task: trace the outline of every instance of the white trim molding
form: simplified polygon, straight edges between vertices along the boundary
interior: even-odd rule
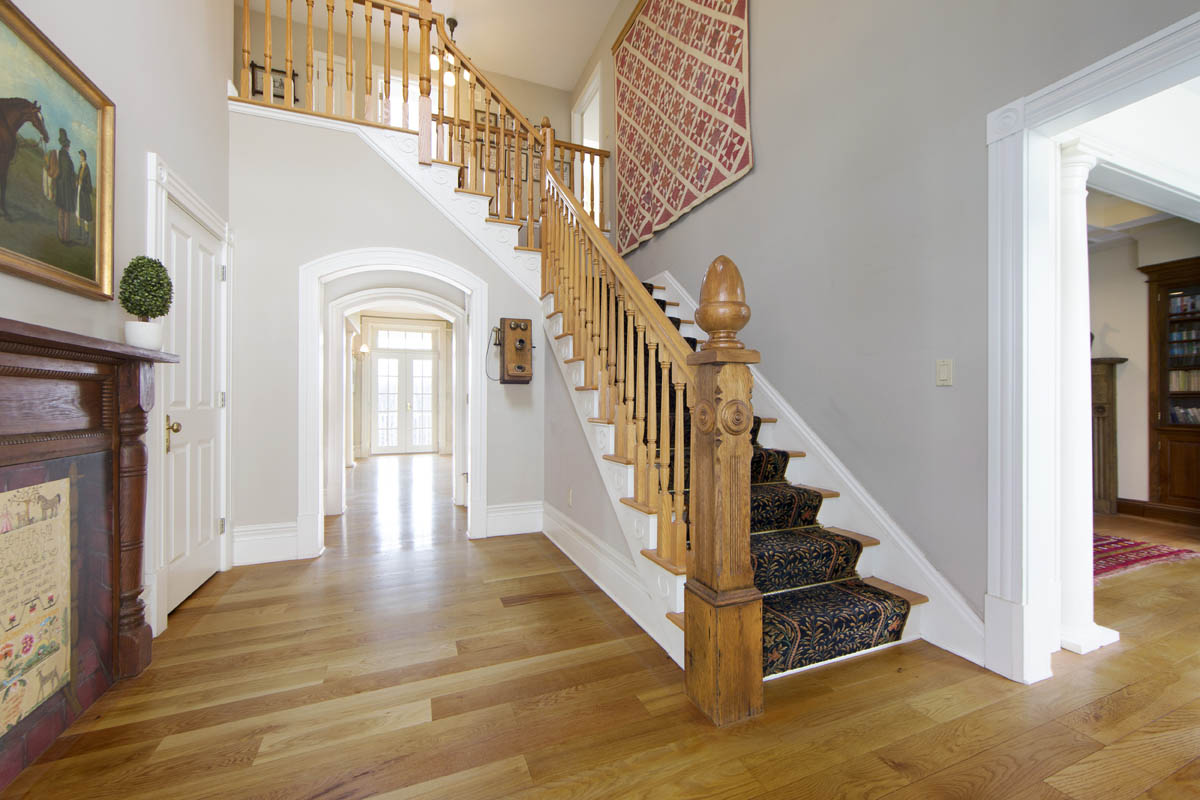
[[[538,532],[543,531],[543,503],[539,501],[490,505],[488,509],[488,536],[493,537]]]
[[[146,255],[166,261],[166,223],[169,203],[174,203],[221,243],[221,265],[229,275],[233,260],[234,238],[228,222],[175,172],[159,154],[149,151],[146,158],[147,178]],[[146,510],[147,530],[143,560],[143,579],[146,616],[155,637],[164,632],[168,623],[167,592],[167,572],[162,538],[168,528],[163,517],[163,432],[165,425],[165,409],[162,403],[156,403],[148,414],[148,429],[145,439],[148,451],[147,506]],[[228,398],[231,385],[231,362],[229,350],[232,340],[231,281],[224,281],[217,299],[216,348],[219,355],[219,383]],[[222,413],[220,435],[224,449],[218,488],[223,517],[230,519],[232,443],[229,424],[230,412],[227,404]],[[220,570],[228,570],[232,565],[232,540],[228,532],[220,536]],[[166,385],[167,370],[175,367],[155,364],[155,381],[159,387]]]
[[[244,525],[236,528],[232,532],[234,566],[241,566],[301,558],[298,531],[296,524],[291,522],[283,523]]]
[[[297,470],[298,494],[298,548],[296,558],[310,558],[322,554],[325,508],[322,412],[325,381],[323,341],[328,310],[323,291],[328,283],[343,277],[368,272],[416,273],[439,280],[467,293],[468,320],[487,320],[488,283],[469,270],[432,254],[398,248],[363,248],[326,255],[301,266],[298,271],[299,292],[298,335],[298,447]],[[484,380],[484,341],[473,335],[468,343],[468,465],[469,479],[468,537],[479,538],[487,537],[486,396]]]
[[[385,129],[317,116],[244,103],[231,98],[228,104],[231,112],[348,133],[356,135],[436,207],[535,300],[541,296],[541,253],[515,250],[515,245],[519,244],[517,229],[512,225],[487,221],[488,205],[486,198],[456,190],[458,169],[452,165],[436,163],[423,163],[418,154],[418,135],[402,131]]]
[[[593,534],[580,526],[550,503],[545,503],[543,510],[545,535],[628,615],[660,645],[681,668],[684,663],[684,642],[683,631],[668,620],[662,610],[660,601],[645,589],[641,574],[626,559]]]
[[[788,479],[807,484],[824,486],[838,491],[841,496],[822,505],[821,524],[839,526],[878,538],[881,545],[865,549],[858,565],[862,575],[874,575],[927,595],[931,602],[914,608],[905,629],[905,640],[917,636],[975,663],[984,663],[984,622],[963,597],[928,560],[919,547],[873,497],[766,377],[759,366],[751,365],[754,386],[754,408],[756,415],[778,418],[779,422],[760,431],[760,441],[771,447],[803,450],[807,456],[789,462]],[[697,302],[668,270],[645,279],[666,288],[666,298],[680,303],[679,312],[683,317],[694,318]]]
[[[1063,470],[1077,469],[1079,460],[1061,452],[1060,347],[1064,318],[1060,250],[1060,137],[1081,124],[1200,75],[1200,14],[1195,14],[1036,93],[995,110],[987,118],[988,172],[988,379],[988,584],[985,605],[987,667],[1014,680],[1031,683],[1051,676],[1050,655],[1062,644],[1060,548],[1063,482],[1073,478]]]

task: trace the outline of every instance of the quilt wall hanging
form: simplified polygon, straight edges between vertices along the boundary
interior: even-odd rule
[[[753,167],[749,112],[748,0],[641,0],[613,47],[616,80],[615,197],[617,250],[627,253],[706,199],[737,181]]]

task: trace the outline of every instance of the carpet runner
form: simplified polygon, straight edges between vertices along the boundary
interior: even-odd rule
[[[861,542],[820,526],[817,520],[823,499],[818,491],[789,483],[785,477],[790,461],[789,451],[764,447],[759,440],[763,420],[755,415],[751,429],[751,559],[757,588],[763,593],[763,676],[778,674],[899,640],[910,610],[908,600],[861,581],[856,566],[863,550]],[[654,299],[678,330],[682,323],[662,299]],[[698,349],[697,339],[684,336],[692,350]],[[690,421],[685,409],[685,436],[690,436]],[[643,284],[653,298],[653,285]],[[686,476],[690,457],[683,460]],[[685,439],[685,453],[691,443]],[[656,399],[659,413],[662,400]]]
[[[1200,552],[1116,537],[1095,534],[1093,539],[1094,581],[1111,575],[1159,563],[1171,562],[1200,557]]]

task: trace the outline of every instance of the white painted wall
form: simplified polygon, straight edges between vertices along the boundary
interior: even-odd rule
[[[16,4],[116,105],[114,257],[115,286],[128,260],[145,252],[147,211],[146,154],[155,151],[222,217],[228,212],[228,115],[226,109],[226,66],[231,56],[231,4],[222,0],[168,4],[157,0],[125,0],[119,3],[81,3],[70,0],[17,0]],[[123,321],[128,318],[115,302],[93,301],[0,272],[0,316],[120,341]]]
[[[489,307],[487,328],[502,316],[537,318],[539,304],[355,135],[234,113],[230,117],[231,215],[239,232],[233,313],[238,344],[233,351],[234,391],[238,398],[231,423],[237,446],[233,465],[235,526],[275,524],[296,520],[295,440],[298,412],[295,390],[297,379],[297,269],[320,256],[363,247],[399,247],[433,253],[477,274],[488,282]],[[488,382],[488,505],[541,501],[543,488],[542,355],[534,351],[534,383],[522,387]],[[338,292],[372,288],[370,273],[365,273],[338,287]],[[488,358],[491,375],[498,375],[495,356]]]
[[[1148,314],[1146,276],[1136,270],[1138,242],[1131,239],[1089,250],[1092,331],[1095,335],[1092,350],[1093,357],[1125,357],[1130,361],[1116,367],[1117,407],[1118,496],[1125,499],[1148,501]]]
[[[684,286],[699,286],[704,269],[718,253],[730,255],[742,269],[753,317],[742,338],[763,353],[762,371],[980,614],[986,585],[987,435],[987,194],[986,115],[1196,11],[1191,0],[1138,4],[1113,0],[989,0],[967,3],[918,0],[902,4],[759,1],[751,6],[752,122],[757,168],[630,255],[630,265],[643,276],[669,268]],[[597,45],[597,59],[605,62],[604,114],[612,116],[611,44],[633,4],[622,1]],[[934,360],[954,358],[954,387],[934,387]],[[602,126],[602,147],[612,147],[610,117]]]

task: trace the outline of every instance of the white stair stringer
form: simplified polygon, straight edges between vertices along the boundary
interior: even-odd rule
[[[980,665],[984,663],[984,623],[962,596],[927,559],[922,551],[888,514],[768,380],[757,365],[752,365],[755,415],[778,418],[778,423],[764,425],[758,439],[766,447],[805,451],[805,457],[790,460],[787,477],[793,482],[833,489],[841,495],[822,504],[820,521],[823,525],[840,527],[875,537],[881,542],[878,546],[865,548],[858,567],[861,575],[878,577],[928,596],[930,602],[913,607],[905,627],[904,642],[918,637]],[[659,298],[679,302],[671,314],[694,319],[697,303],[668,270],[642,280],[667,288],[655,293]]]
[[[536,300],[540,293],[540,252],[514,250],[519,243],[519,229],[513,225],[488,221],[489,207],[487,198],[467,192],[456,191],[459,168],[445,163],[420,164],[418,158],[418,138],[415,133],[364,125],[301,113],[282,108],[269,108],[230,100],[229,109],[233,112],[355,134],[436,207]]]
[[[603,457],[614,452],[615,425],[589,421],[598,416],[599,391],[595,390],[575,391],[575,387],[584,384],[583,362],[565,363],[573,354],[572,335],[555,339],[562,332],[563,314],[555,314],[545,321],[545,330],[555,356],[552,360],[557,364],[573,400],[573,405],[618,521],[648,602],[653,609],[649,614],[630,614],[666,651],[682,668],[684,649],[683,631],[666,617],[667,612],[683,612],[685,576],[674,574],[643,555],[642,550],[656,548],[657,518],[622,503],[621,498],[634,495],[634,467],[607,460]],[[554,295],[547,295],[543,300],[544,314],[554,311]]]

